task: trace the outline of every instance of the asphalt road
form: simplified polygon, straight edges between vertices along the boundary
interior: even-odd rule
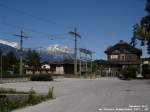
[[[100,79],[58,79],[53,82],[26,82],[1,84],[0,87],[11,88],[15,88],[20,91],[28,91],[33,86],[34,90],[40,93],[46,93],[48,92],[48,88],[54,86],[54,94],[56,98],[57,99],[47,101],[34,106],[27,107],[22,109],[16,110],[13,112],[149,112],[150,110],[146,111],[147,110],[143,111],[139,110],[140,111],[123,110],[131,106],[140,106],[144,106],[147,108],[150,104],[150,85],[148,80],[140,80],[124,81],[113,78],[104,78]],[[117,108],[123,109],[122,111],[106,110],[107,109],[114,109]]]

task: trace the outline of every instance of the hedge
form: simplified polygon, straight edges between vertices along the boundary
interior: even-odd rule
[[[30,80],[33,81],[53,81],[53,79],[51,75],[49,74],[35,74],[31,76]]]

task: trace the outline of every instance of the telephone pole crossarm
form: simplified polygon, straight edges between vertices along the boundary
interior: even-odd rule
[[[21,30],[20,34],[14,34],[14,36],[20,37],[20,76],[24,75],[23,74],[23,38],[29,38],[23,35],[25,33],[22,31]]]
[[[69,32],[69,34],[71,34],[74,38],[74,74],[77,75],[77,37],[81,38],[81,36],[77,33],[77,29],[75,27],[74,31]]]

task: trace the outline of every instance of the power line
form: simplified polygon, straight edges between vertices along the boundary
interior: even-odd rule
[[[61,37],[65,35],[67,35],[67,33],[59,34],[48,34],[48,33],[35,30],[29,28],[25,28],[25,27],[12,24],[8,23],[7,23],[3,21],[4,22],[0,22],[0,24],[14,28],[27,30],[28,31],[35,33],[42,34],[42,35],[50,38],[50,39],[54,39],[55,37],[55,39],[59,37]],[[30,36],[33,37],[40,37],[38,36]]]
[[[65,34],[66,33],[62,34],[59,34],[55,36],[56,35],[52,35],[50,39],[50,40],[54,40],[54,38],[57,39],[55,38],[60,39],[62,39],[66,38],[67,33]],[[0,32],[0,34],[11,35],[13,35],[13,33],[4,32]],[[29,37],[38,38],[42,38],[44,37],[32,35],[29,35]],[[64,36],[66,37],[63,37]],[[61,37],[62,38],[60,38],[60,37]]]
[[[13,35],[11,33],[5,32],[0,32],[0,34]]]
[[[42,21],[47,23],[51,23],[56,24],[58,23],[52,21],[48,19],[45,19],[45,18],[33,15],[24,11],[22,11],[16,8],[10,7],[4,4],[0,3],[0,7],[7,9],[11,11],[16,12],[23,15],[29,16],[37,20]],[[32,32],[35,33],[43,34],[44,35],[51,38],[52,41],[53,38],[62,37],[62,35],[61,33],[58,37],[57,33],[56,35],[51,35],[45,32],[43,32],[35,30],[28,28],[23,27],[21,26],[13,25],[9,23],[3,22],[1,22],[1,24],[6,25],[11,27],[15,27],[21,29],[27,30]],[[65,27],[71,29],[69,28],[73,28],[69,26],[65,26]],[[65,36],[67,34],[66,32]]]
[[[1,24],[12,27],[15,28],[13,27],[20,29],[22,29],[30,31],[34,33],[45,34],[43,35],[51,36],[47,33],[38,31],[28,28],[27,28],[20,26],[8,23],[3,21],[4,22],[0,22],[0,24]]]
[[[53,22],[52,21],[41,17],[35,16],[31,14],[24,11],[22,11],[18,9],[10,7],[8,7],[8,6],[1,3],[0,2],[0,7],[1,7],[5,8],[14,12],[16,12],[20,14],[29,16],[40,21],[54,23],[52,24],[56,24],[57,23]]]
[[[33,18],[39,21],[40,21],[47,23],[56,24],[59,25],[57,23],[49,19],[46,19],[42,17],[36,16],[27,12],[20,10],[19,9],[10,7],[1,3],[0,2],[0,7],[7,9],[11,11],[19,13],[19,14],[28,16]],[[65,27],[71,29],[69,28],[73,28],[69,26],[65,26]]]

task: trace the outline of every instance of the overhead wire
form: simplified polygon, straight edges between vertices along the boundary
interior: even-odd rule
[[[57,24],[57,25],[59,24],[49,19],[44,18],[42,17],[36,16],[25,11],[20,10],[16,8],[7,6],[7,5],[0,3],[0,7],[7,9],[11,11],[16,12],[23,15],[29,16],[39,21],[40,21],[52,24]],[[70,26],[65,26],[63,25],[64,28],[70,28],[68,29],[72,28],[70,29],[74,28]]]
[[[46,19],[42,17],[36,16],[24,11],[20,10],[19,9],[10,7],[4,4],[0,3],[0,7],[7,9],[11,11],[16,12],[23,15],[29,16],[39,21],[44,21],[42,22],[57,24],[57,23],[49,19]],[[7,23],[3,21],[2,23],[1,21],[1,24],[13,27],[21,29],[27,30],[34,33],[43,34],[43,35],[51,38],[51,40],[55,38],[56,39],[57,38],[58,40],[58,37],[62,37],[62,35],[64,35],[65,34],[55,34],[56,35],[52,34],[48,34],[48,33],[35,30],[34,30],[30,28],[26,28],[22,26],[15,25],[13,24]],[[65,33],[66,36],[66,34],[67,34],[69,33]]]
[[[32,28],[27,28],[25,27],[12,24],[13,23],[0,22],[0,24],[2,24],[10,27],[19,29],[26,30],[33,33],[37,33],[44,36],[49,37],[50,37],[51,40],[58,38],[56,39],[62,39],[62,38],[64,35],[66,39],[67,39],[65,35],[68,35],[68,33],[60,34],[51,34],[44,32],[39,31],[31,29]],[[42,17],[36,16],[27,12],[20,10],[16,8],[10,7],[4,4],[0,3],[0,7],[7,9],[13,12],[19,13],[19,14],[28,16],[33,18],[34,19],[39,20],[37,21],[42,21],[43,22],[57,25],[57,23],[49,19],[46,19]],[[69,29],[67,28],[72,29],[74,28],[69,26],[65,26],[63,27]],[[31,37],[35,37],[33,36],[31,35]],[[37,37],[39,36],[34,36]]]
[[[7,23],[3,21],[4,22],[0,22],[0,24],[14,28],[25,30],[26,30],[33,33],[37,33],[41,35],[40,38],[42,36],[46,37],[44,36],[51,38],[49,39],[54,39],[55,38],[56,40],[56,36],[58,38],[59,37],[63,37],[61,36],[67,35],[67,33],[59,34],[48,34],[48,33],[35,30],[21,26],[12,24],[13,23]],[[40,36],[35,36],[31,35],[31,37],[38,37]],[[8,34],[8,33],[7,32],[7,34]]]

